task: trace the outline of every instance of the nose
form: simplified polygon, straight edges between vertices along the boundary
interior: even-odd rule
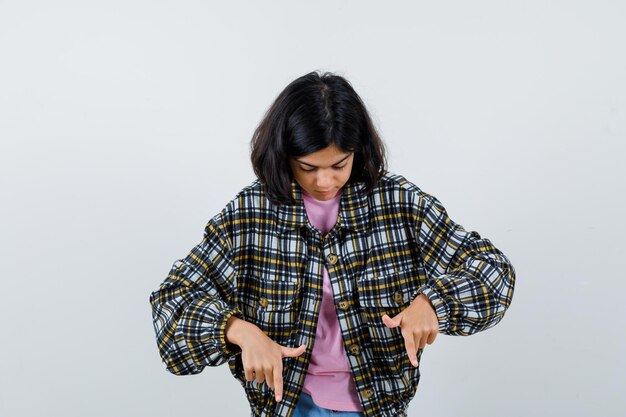
[[[333,173],[331,172],[326,172],[322,171],[318,174],[317,179],[317,184],[316,186],[318,191],[322,191],[327,190],[333,187],[334,181]]]

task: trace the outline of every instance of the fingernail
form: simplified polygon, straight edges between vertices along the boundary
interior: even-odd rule
[[[280,402],[282,398],[282,397],[281,395],[277,395],[276,399],[278,403],[279,402]]]

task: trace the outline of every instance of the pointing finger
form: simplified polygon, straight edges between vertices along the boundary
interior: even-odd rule
[[[423,349],[423,346],[420,346],[420,343],[424,343],[425,339],[424,335],[416,335],[415,338],[415,350]],[[417,359],[416,360],[416,365],[417,367],[418,363]],[[417,354],[416,352],[416,358],[417,358]]]
[[[277,402],[281,402],[282,398],[283,385],[282,376],[283,371],[282,360],[280,364],[274,371],[274,388],[276,400]]]
[[[404,336],[405,346],[408,356],[413,366],[417,366],[418,365],[416,353],[415,343],[412,335],[406,335],[408,336]]]

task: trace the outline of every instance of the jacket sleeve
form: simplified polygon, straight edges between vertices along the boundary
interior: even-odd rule
[[[233,355],[240,352],[239,346],[226,342],[224,330],[228,319],[233,315],[243,319],[243,315],[236,305],[236,289],[237,277],[232,255],[232,243],[227,230],[227,221],[230,204],[210,220],[205,227],[203,240],[193,248],[185,258],[175,261],[167,277],[156,291],[152,292],[149,299],[152,309],[153,324],[159,352],[168,372],[178,375],[196,374],[201,372],[205,366],[216,366],[225,362]]]
[[[503,317],[512,300],[515,280],[515,271],[509,259],[487,239],[482,237],[475,231],[467,231],[449,217],[444,207],[436,197],[420,191],[416,196],[417,201],[412,205],[415,221],[415,235],[418,241],[419,253],[428,277],[426,281],[418,290],[416,294],[422,293],[431,301],[439,321],[439,329],[442,334],[467,336],[487,329],[497,324]]]

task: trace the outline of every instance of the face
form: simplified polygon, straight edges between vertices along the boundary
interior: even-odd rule
[[[337,146],[333,144],[326,148],[302,157],[290,158],[290,164],[295,178],[301,187],[310,195],[319,200],[328,200],[334,197],[347,181],[351,175],[354,153],[346,153],[340,150]],[[327,190],[327,194],[322,192]]]

